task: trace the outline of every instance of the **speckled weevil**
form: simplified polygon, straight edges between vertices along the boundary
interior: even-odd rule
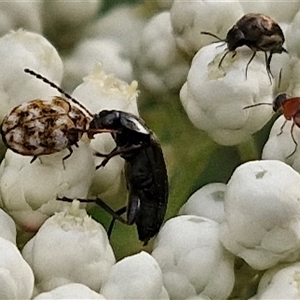
[[[8,148],[19,154],[27,156],[33,156],[32,163],[39,155],[46,155],[55,153],[68,148],[70,153],[63,158],[64,160],[71,156],[73,151],[71,146],[78,146],[77,143],[82,136],[89,128],[89,124],[93,118],[93,114],[88,111],[81,103],[72,97],[55,84],[39,74],[26,68],[24,71],[42,80],[57,90],[69,100],[57,96],[47,100],[37,99],[23,103],[15,107],[3,120],[1,126],[1,133],[3,141]]]

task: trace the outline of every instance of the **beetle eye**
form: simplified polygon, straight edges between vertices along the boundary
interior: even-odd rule
[[[99,118],[103,127],[108,127],[115,126],[117,121],[119,120],[119,117],[117,112],[112,110],[113,111],[104,110],[99,113]]]

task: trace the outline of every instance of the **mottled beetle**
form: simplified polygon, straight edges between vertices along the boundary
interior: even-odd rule
[[[229,52],[233,52],[233,58],[236,54],[236,48],[246,45],[254,52],[247,64],[245,73],[247,79],[247,72],[249,64],[251,63],[255,56],[257,51],[263,51],[265,54],[266,70],[271,81],[272,74],[270,68],[271,59],[274,53],[280,53],[284,52],[287,53],[287,50],[283,46],[285,39],[282,31],[280,27],[276,22],[266,15],[254,13],[250,13],[245,15],[229,30],[225,39],[222,39],[212,33],[206,32],[201,32],[201,34],[209,35],[227,43],[227,50],[219,62],[219,67],[220,67],[224,59]],[[269,57],[267,54],[269,52]]]
[[[145,124],[143,120],[132,114],[121,111],[113,110],[104,110],[97,114],[90,124],[88,135],[91,139],[100,130],[110,130],[117,146],[107,155],[98,153],[105,158],[99,167],[104,167],[113,156],[120,155],[125,161],[125,173],[127,188],[129,193],[127,206],[115,212],[110,208],[100,199],[87,200],[78,199],[85,202],[90,202],[94,201],[100,206],[110,213],[114,218],[108,231],[109,234],[112,229],[115,219],[121,222],[129,225],[136,224],[138,232],[139,238],[146,245],[150,239],[158,233],[164,218],[166,212],[168,196],[168,180],[166,166],[161,148],[155,136]],[[120,216],[127,211],[127,216],[126,220]],[[62,200],[69,200],[65,198]]]
[[[8,148],[19,154],[27,156],[33,156],[32,163],[39,155],[46,155],[55,153],[65,149],[67,149],[71,152],[62,159],[67,159],[73,152],[71,146],[76,145],[83,134],[88,130],[89,124],[93,117],[93,115],[75,99],[49,80],[29,69],[24,69],[25,72],[35,76],[59,91],[63,95],[71,101],[56,96],[48,100],[37,99],[23,103],[15,107],[3,120],[1,126],[1,133],[3,141]]]

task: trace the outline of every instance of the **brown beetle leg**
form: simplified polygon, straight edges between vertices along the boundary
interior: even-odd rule
[[[248,68],[250,64],[256,55],[256,51],[253,50],[253,53],[251,57],[246,66],[245,73],[245,77],[247,81],[247,76]]]

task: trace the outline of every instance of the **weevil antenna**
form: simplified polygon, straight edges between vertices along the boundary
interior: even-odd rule
[[[93,118],[95,116],[77,100],[70,95],[57,85],[45,77],[39,74],[34,71],[27,68],[26,69],[25,67],[24,72],[36,77],[52,87],[53,88],[54,88],[68,99],[72,101],[85,111],[87,112],[89,116]]]

